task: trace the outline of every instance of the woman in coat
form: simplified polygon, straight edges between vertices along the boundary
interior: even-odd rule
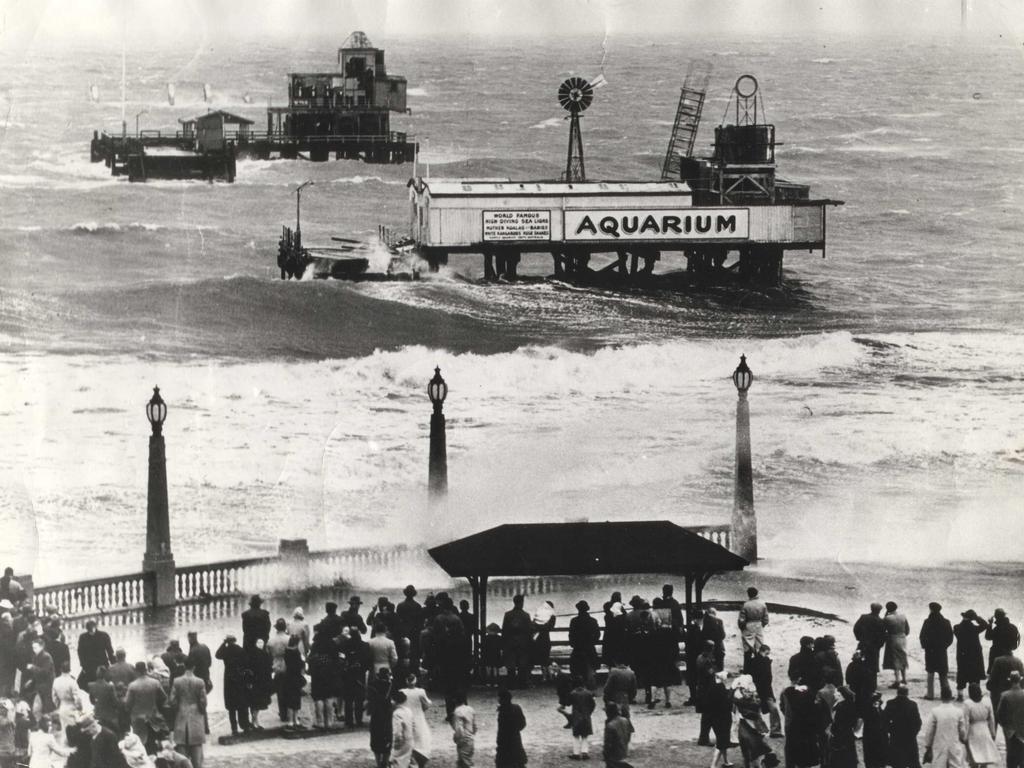
[[[980,637],[988,628],[987,623],[979,617],[972,608],[961,614],[962,620],[953,629],[956,645],[956,678],[957,700],[962,702],[964,689],[971,683],[977,683],[986,679],[986,666]]]
[[[285,711],[289,721],[286,727],[299,728],[298,713],[301,708],[302,691],[306,684],[306,680],[303,674],[305,666],[300,648],[300,637],[292,635],[283,656],[285,669],[278,696],[282,699],[281,704]]]
[[[408,708],[412,716],[412,741],[413,759],[420,768],[424,766],[429,762],[432,746],[432,735],[425,714],[431,703],[424,690],[416,685],[417,681],[415,675],[409,675],[406,682],[406,687],[401,690],[405,695]]]
[[[671,609],[665,606],[662,598],[655,598],[653,602],[652,620],[653,628],[650,643],[651,661],[648,672],[648,682],[651,687],[659,687],[663,690],[665,708],[671,708],[671,692],[670,687],[679,685],[681,681],[678,665],[679,655],[678,636],[672,625]],[[648,696],[649,702],[648,707],[653,709],[653,698]]]
[[[204,747],[206,732],[205,717],[207,702],[205,682],[194,675],[194,658],[188,657],[184,663],[185,673],[176,678],[172,686],[169,705],[174,715],[174,739],[177,746],[186,750],[186,754],[190,759],[194,768],[202,768]]]
[[[314,705],[314,728],[332,728],[336,698],[341,682],[336,676],[336,659],[338,651],[333,639],[328,636],[326,632],[316,632],[307,659],[310,682],[310,692]]]
[[[523,747],[521,732],[525,729],[526,723],[525,717],[520,706],[512,702],[511,693],[506,689],[500,689],[498,695],[497,737],[496,742],[495,764],[496,768],[524,768],[529,760]]]
[[[908,665],[907,654],[907,636],[910,630],[908,621],[904,615],[898,612],[898,605],[891,601],[886,604],[886,614],[883,618],[883,622],[886,632],[886,643],[883,658],[883,668],[893,670],[894,674],[894,681],[890,688],[896,688],[901,684],[906,685],[906,673]]]
[[[974,768],[999,763],[1000,759],[995,740],[996,734],[996,724],[991,702],[988,698],[983,698],[980,685],[973,681],[968,688],[969,700],[964,703],[964,715],[968,732],[967,744],[968,760]]]
[[[785,765],[797,768],[808,768],[819,764],[821,759],[817,740],[816,725],[815,692],[803,684],[793,684],[783,690],[780,696],[780,708],[784,717],[785,751]]]
[[[246,673],[245,678],[246,692],[250,713],[252,728],[262,730],[259,720],[259,713],[270,706],[273,689],[273,683],[272,660],[265,648],[265,644],[262,638],[256,638],[252,645],[244,649]]]

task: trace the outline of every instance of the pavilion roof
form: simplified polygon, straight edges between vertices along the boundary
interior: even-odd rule
[[[688,529],[667,521],[639,521],[634,522],[509,524],[498,526],[430,549],[429,554],[450,576],[523,576],[629,574],[657,573],[688,575],[740,570],[749,564],[747,560]]]

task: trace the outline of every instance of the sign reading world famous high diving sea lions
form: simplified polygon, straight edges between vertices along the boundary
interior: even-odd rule
[[[587,241],[596,240],[672,240],[745,239],[749,237],[749,210],[745,208],[714,208],[708,209],[685,208],[681,209],[601,210],[565,210],[565,240]]]
[[[532,241],[537,240],[546,241],[551,239],[550,210],[512,210],[494,211],[484,210],[483,215],[483,240],[488,241]]]

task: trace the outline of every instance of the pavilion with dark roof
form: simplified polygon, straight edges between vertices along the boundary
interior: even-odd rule
[[[467,578],[472,590],[473,609],[482,636],[487,624],[487,582],[490,577],[517,576],[576,576],[622,574],[662,574],[682,576],[685,581],[685,607],[687,618],[702,609],[702,591],[709,579],[716,573],[741,570],[749,564],[747,560],[691,530],[667,521],[630,522],[505,524],[429,549],[429,554],[450,576]]]

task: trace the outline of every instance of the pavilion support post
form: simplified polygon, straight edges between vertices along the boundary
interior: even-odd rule
[[[473,667],[475,674],[479,675],[480,649],[480,645],[483,634],[482,630],[479,626],[480,614],[479,578],[475,576],[467,576],[472,592],[472,604],[474,615],[477,620],[476,637],[471,639],[473,659],[474,663]]]
[[[483,638],[486,633],[487,619],[487,588],[488,576],[482,574],[479,578],[478,594],[479,592],[479,608],[478,612],[480,632],[481,644]]]
[[[689,623],[695,619],[693,601],[693,582],[694,578],[692,574],[685,574],[685,603],[687,623]]]

